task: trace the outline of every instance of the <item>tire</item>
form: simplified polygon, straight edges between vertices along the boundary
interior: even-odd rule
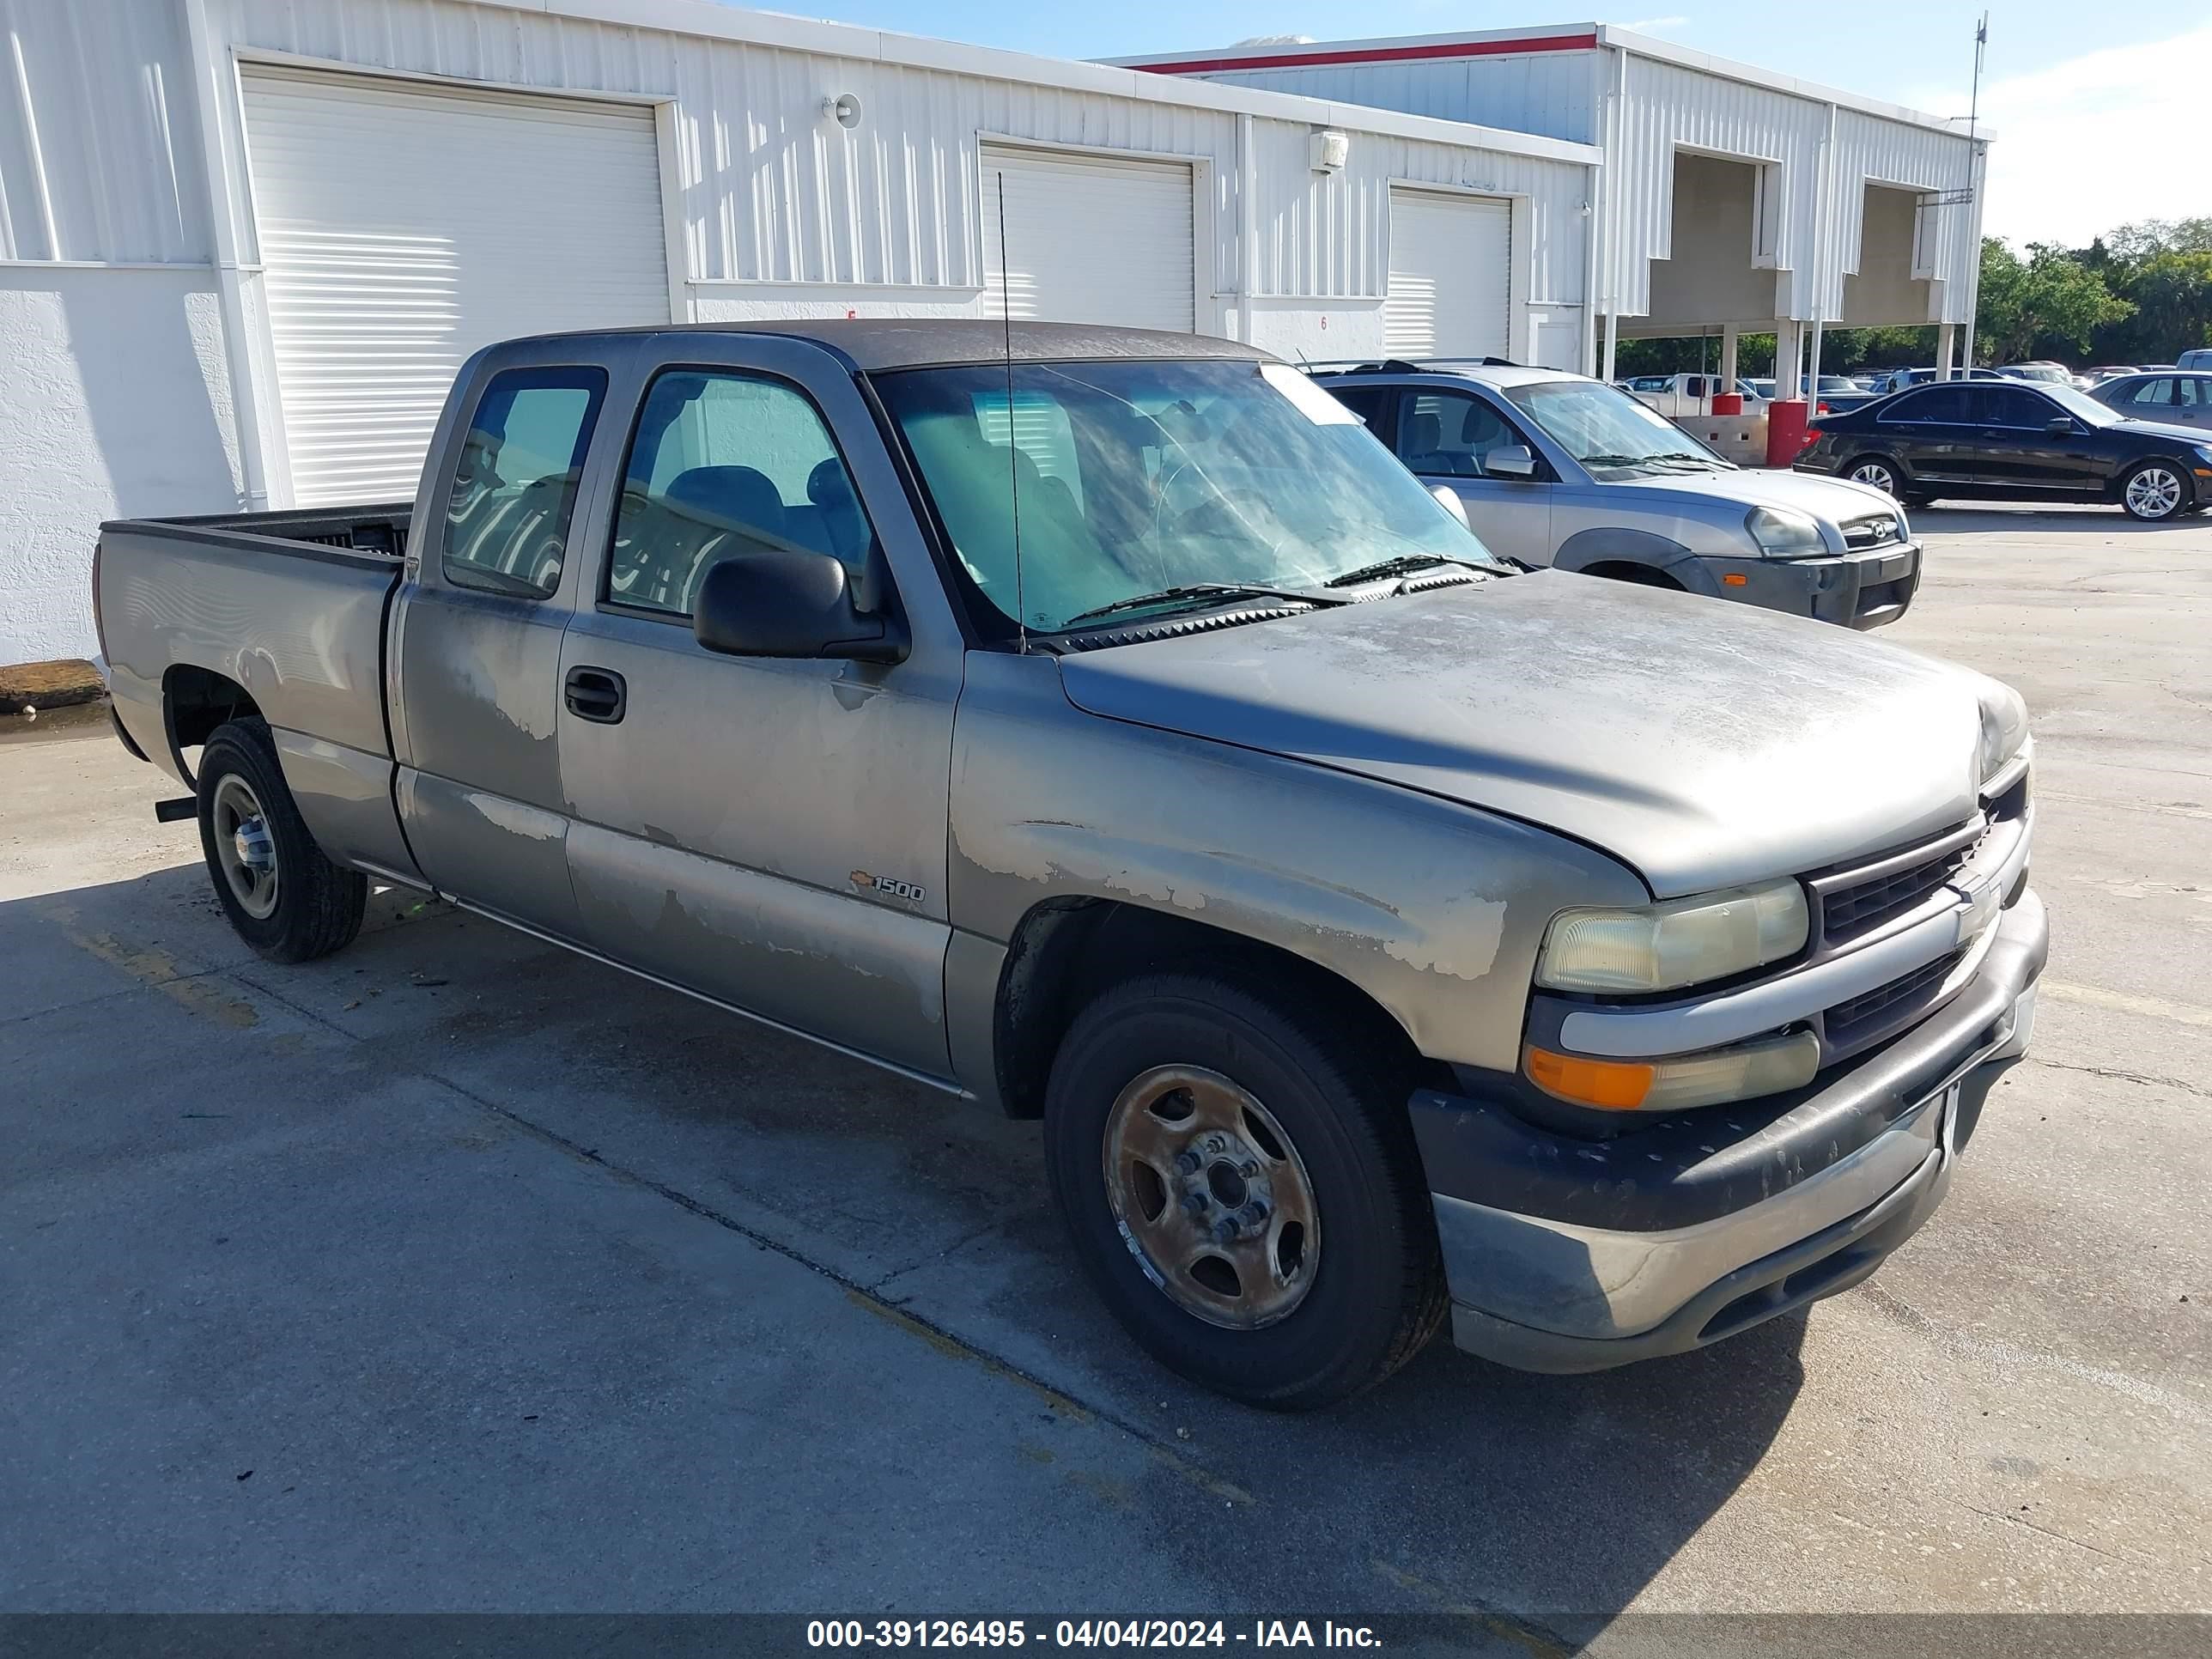
[[[1839,470],[1838,476],[1853,482],[1867,483],[1900,501],[1911,505],[1903,486],[1903,471],[1894,460],[1886,454],[1873,453],[1856,457]]]
[[[1916,490],[1908,492],[1899,499],[1908,509],[1917,510],[1933,506],[1939,498],[1934,495]]]
[[[1048,1181],[1079,1261],[1101,1298],[1133,1338],[1166,1367],[1201,1385],[1259,1407],[1296,1411],[1326,1406],[1380,1382],[1418,1352],[1441,1323],[1448,1300],[1427,1188],[1403,1103],[1411,1082],[1401,1066],[1354,1039],[1320,999],[1295,991],[1260,992],[1242,978],[1195,971],[1132,979],[1104,992],[1078,1017],[1060,1046],[1048,1079],[1043,1123]],[[1162,1270],[1163,1239],[1209,1250],[1197,1230],[1243,1218],[1244,1232],[1231,1245],[1190,1271]],[[1150,1178],[1116,1153],[1150,1152]],[[1241,1097],[1259,1108],[1218,1127]],[[1211,1207],[1194,1216],[1185,1206],[1200,1197]]]
[[[2120,487],[2120,503],[2128,515],[2143,522],[2163,522],[2191,511],[2191,497],[2185,471],[2178,463],[2154,459],[2136,465],[2124,476]]]
[[[198,776],[198,823],[202,846],[216,897],[234,930],[264,959],[294,964],[329,955],[354,940],[362,923],[368,884],[365,876],[337,867],[325,855],[307,829],[280,769],[266,725],[257,718],[228,721],[210,736],[203,749]]]
[[[1686,591],[1672,576],[1653,567],[1617,562],[1592,566],[1584,573],[1599,579],[1616,580],[1630,585],[1678,592]]]

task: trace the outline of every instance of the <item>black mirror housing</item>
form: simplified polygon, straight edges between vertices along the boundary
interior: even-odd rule
[[[907,656],[910,641],[902,625],[889,615],[866,615],[859,609],[844,563],[831,555],[799,549],[771,549],[724,558],[709,568],[702,581],[693,616],[694,635],[706,649],[733,656],[788,659],[837,659],[894,664]]]

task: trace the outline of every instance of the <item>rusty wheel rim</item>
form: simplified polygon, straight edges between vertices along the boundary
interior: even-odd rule
[[[1146,1072],[1124,1087],[1109,1113],[1103,1144],[1103,1173],[1118,1231],[1146,1276],[1183,1310],[1224,1329],[1255,1329],[1277,1322],[1294,1310],[1310,1291],[1317,1271],[1321,1239],[1312,1184],[1291,1139],[1258,1099],[1227,1077],[1195,1066],[1162,1066]]]

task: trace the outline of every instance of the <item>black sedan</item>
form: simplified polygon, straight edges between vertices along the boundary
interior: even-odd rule
[[[1911,506],[1945,498],[2115,502],[2136,519],[2158,521],[2212,506],[2212,433],[2130,419],[2072,388],[2036,383],[1953,380],[1917,386],[1853,410],[1818,418],[1795,468],[1870,483]]]

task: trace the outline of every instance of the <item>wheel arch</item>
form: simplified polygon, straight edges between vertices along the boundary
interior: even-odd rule
[[[1083,897],[1042,900],[1023,915],[1005,950],[992,1011],[992,1061],[1000,1103],[1010,1117],[1033,1118],[1042,1115],[1047,1078],[1060,1041],[1081,1009],[1107,987],[1146,971],[1200,967],[1227,971],[1261,985],[1292,982],[1324,995],[1363,1039],[1411,1069],[1430,1067],[1401,1022],[1355,981],[1279,945],[1200,921],[1125,900]]]
[[[1603,526],[1579,532],[1563,544],[1553,561],[1553,568],[1603,577],[1634,580],[1633,571],[1649,571],[1686,591],[1717,598],[1718,586],[1701,560],[1680,544],[1654,532],[1619,526]]]
[[[196,664],[173,664],[162,674],[161,706],[164,734],[176,775],[189,787],[197,788],[197,779],[184,758],[184,750],[201,745],[223,724],[242,718],[265,718],[258,702],[243,684],[226,674]]]

